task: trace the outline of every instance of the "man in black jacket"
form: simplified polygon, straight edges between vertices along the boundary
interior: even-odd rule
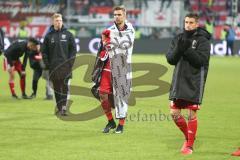
[[[25,79],[26,75],[25,74],[25,70],[27,62],[28,56],[29,56],[29,52],[34,51],[38,51],[40,48],[39,41],[33,38],[29,38],[28,41],[15,42],[8,47],[5,52],[4,55],[6,58],[7,63],[7,67],[9,74],[10,78],[9,79],[9,84],[12,95],[12,97],[18,99],[18,97],[15,92],[14,85],[14,71],[17,71],[20,77],[20,85],[22,93],[22,97],[23,99],[27,99],[30,98],[26,95],[25,90]],[[24,54],[23,63],[21,63],[20,59]]]
[[[0,27],[0,56],[4,50],[4,33]]]
[[[76,54],[76,46],[75,41],[73,36],[63,25],[62,19],[62,15],[60,14],[55,13],[52,18],[53,20],[53,25],[51,26],[49,31],[45,37],[43,42],[42,49],[43,59],[46,66],[46,69],[49,69],[50,75],[50,80],[52,81],[54,90],[57,107],[57,111],[56,114],[60,114],[64,116],[66,115],[67,98],[68,90],[68,86],[69,80],[71,77],[72,68]]]
[[[198,18],[199,20],[198,14],[190,13],[185,16],[184,25],[184,32],[179,34],[172,40],[170,48],[166,56],[168,63],[175,66],[170,90],[170,94],[169,98],[171,101],[170,106],[171,114],[175,123],[183,133],[186,139],[182,147],[181,152],[186,155],[192,154],[195,137],[197,130],[197,112],[200,108],[200,104],[202,103],[202,99],[203,93],[208,71],[210,54],[210,41],[211,35],[205,30],[199,27]],[[181,109],[189,109],[188,125],[184,118],[181,114]]]

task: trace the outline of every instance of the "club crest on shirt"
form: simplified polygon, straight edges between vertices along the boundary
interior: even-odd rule
[[[192,42],[192,48],[195,49],[196,49],[197,43],[196,39],[195,41],[194,39]]]
[[[66,35],[64,34],[62,34],[62,39],[66,39]]]
[[[51,43],[54,43],[55,42],[53,36],[51,39]]]

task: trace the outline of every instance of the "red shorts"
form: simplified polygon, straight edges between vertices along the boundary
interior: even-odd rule
[[[191,102],[181,99],[176,99],[178,100],[172,101],[170,103],[170,108],[173,109],[187,109],[196,110],[200,110],[200,105],[195,103]]]
[[[13,62],[14,70],[18,72],[22,72],[22,65],[20,60],[17,60]],[[6,70],[10,69],[11,66],[9,65],[6,58],[4,60],[4,70],[5,70],[8,69]]]
[[[102,72],[100,84],[99,90],[100,94],[103,93],[111,94],[112,92],[112,87],[111,72],[109,71],[103,70]]]

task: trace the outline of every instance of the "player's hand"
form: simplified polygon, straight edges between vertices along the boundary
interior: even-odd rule
[[[110,30],[104,30],[101,35],[102,41],[103,42],[103,46],[106,46],[110,41]]]
[[[184,49],[182,45],[183,43],[181,39],[178,39],[176,47],[178,48],[176,48],[181,55],[184,51]]]
[[[178,41],[178,48],[182,54],[183,53],[187,50],[187,49],[191,47],[192,41],[190,39],[186,39],[183,37],[181,37]]]
[[[38,61],[42,60],[42,54],[39,52],[38,54],[34,56],[34,60],[35,59]]]
[[[182,45],[183,45],[184,50],[186,50],[191,47],[192,43],[192,41],[188,39],[186,39],[184,40]]]

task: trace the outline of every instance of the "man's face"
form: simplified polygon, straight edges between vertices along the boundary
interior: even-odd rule
[[[126,17],[125,13],[121,10],[115,10],[114,13],[114,20],[117,25],[123,24],[125,21]]]
[[[58,18],[54,18],[53,21],[53,25],[55,30],[60,30],[61,29],[63,24],[62,19],[61,17],[56,17]]]
[[[28,45],[29,50],[34,51],[39,51],[40,49],[40,45],[37,45],[31,42],[29,42]]]
[[[186,17],[185,20],[185,25],[184,26],[185,30],[189,31],[194,30],[199,26],[199,25],[195,18]]]

